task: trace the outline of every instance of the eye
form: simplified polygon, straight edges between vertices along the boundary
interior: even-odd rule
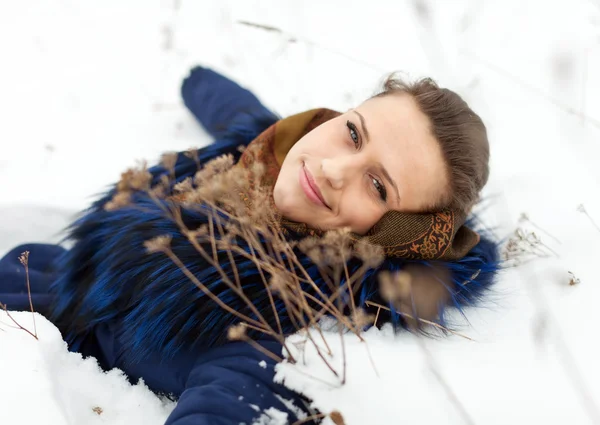
[[[381,198],[384,203],[387,199],[387,191],[384,184],[380,182],[377,178],[371,177],[372,182],[375,188],[378,192]]]
[[[356,126],[350,121],[348,120],[346,124],[349,130],[350,137],[357,148],[360,148],[360,138],[359,133]]]

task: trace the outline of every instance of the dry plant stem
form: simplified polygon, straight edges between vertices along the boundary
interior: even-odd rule
[[[565,340],[561,329],[558,322],[544,297],[543,290],[536,285],[530,287],[532,294],[531,299],[535,301],[540,312],[546,316],[548,321],[553,327],[554,338],[559,355],[561,365],[565,370],[567,377],[568,377],[575,392],[578,395],[583,408],[593,423],[600,424],[600,410],[591,392],[587,386],[583,374],[577,365],[576,360],[572,354],[568,344]]]
[[[322,310],[328,310],[332,316],[333,316],[340,322],[341,322],[349,329],[356,334],[354,327],[351,322],[351,321],[347,319],[344,315],[335,308],[330,310],[324,303],[316,298],[312,295],[308,293],[304,293],[305,296],[321,306]],[[316,320],[320,319],[326,312],[321,316],[317,316]],[[360,335],[357,335],[361,340]]]
[[[542,228],[526,216],[524,219],[537,229],[548,236],[554,240],[559,244],[562,244],[562,242],[557,238],[551,234],[547,231]]]
[[[246,336],[242,340],[246,342],[252,346],[254,348],[260,352],[264,354],[278,363],[282,362],[284,360],[283,359],[270,351],[266,349],[258,343],[252,339]]]
[[[310,332],[307,328],[307,336],[308,338],[314,346],[319,356],[326,365],[331,372],[335,375],[335,377],[339,379],[340,377],[336,370],[335,370],[329,362],[325,357],[321,351],[318,345],[315,341],[310,334]]]
[[[173,252],[170,248],[165,250],[165,254],[183,271],[186,276],[212,300],[225,310],[244,321],[252,324],[257,327],[264,329],[263,332],[267,333],[271,332],[267,329],[263,328],[263,323],[253,319],[243,314],[232,308],[225,303],[217,296],[210,291],[181,261]]]
[[[195,239],[188,236],[188,240],[194,247],[199,254],[213,267],[219,272],[224,283],[232,289],[247,305],[257,317],[259,321],[250,320],[254,322],[260,323],[269,328],[270,327],[262,315],[254,305],[247,297],[245,293],[241,290],[231,281],[218,262],[219,261],[214,261],[198,243]],[[189,230],[180,219],[179,225],[181,229],[185,229],[185,233],[189,234]],[[217,297],[213,294],[217,298]]]
[[[314,325],[318,332],[327,350],[328,355],[331,356],[333,353],[321,329],[318,325],[318,321],[314,314],[314,310],[310,307],[306,298],[308,294],[302,290],[301,286],[296,274],[292,272],[292,275],[295,276],[294,283],[297,290],[298,295],[298,299],[302,301],[302,306],[309,317],[309,321],[310,325]],[[289,256],[286,256],[289,263],[290,270],[293,270],[293,264]]]
[[[252,258],[253,264],[257,265],[257,269],[259,272],[262,281],[267,291],[269,299],[274,315],[279,333],[283,335],[283,332],[279,316],[275,303],[272,292],[270,288],[269,284],[263,272],[263,268],[258,266],[258,259],[252,244],[248,244],[251,252],[250,254]]]
[[[435,322],[420,318],[395,310],[396,313],[402,316],[430,325],[448,332],[454,335],[459,336],[468,340],[474,341],[474,339],[443,326]],[[380,304],[369,301],[365,301],[365,304],[377,307],[380,309],[383,309],[387,311],[391,311],[391,309],[387,307]]]
[[[241,288],[234,285],[220,266],[219,262],[211,261],[210,257],[203,248],[199,245],[197,240],[191,237],[190,231],[183,222],[180,215],[173,215],[173,218],[179,227],[187,237],[188,241],[192,244],[198,253],[218,271],[222,278],[224,283],[230,287],[244,302],[260,320],[256,321],[246,316],[243,319],[244,321],[254,323],[255,326],[265,329],[264,333],[272,335],[283,345],[291,359],[295,361],[291,352],[285,343],[285,339],[282,333],[277,334],[247,297]],[[226,305],[194,276],[187,268],[185,268],[188,278],[193,277],[192,281],[198,286],[198,282],[202,285],[201,289],[214,300],[219,300],[218,304],[222,306]],[[235,312],[236,317],[241,317],[241,313],[234,310],[227,306],[226,311],[231,312]],[[186,266],[171,252],[172,256],[177,259],[179,268]],[[214,232],[211,232],[210,240],[214,240]],[[212,222],[211,218],[209,216],[209,222]]]
[[[259,267],[258,270],[262,281],[265,287],[269,300],[276,322],[277,328],[279,333],[283,335],[282,327],[279,316],[279,312],[277,310],[272,292],[272,291],[264,274],[262,268]],[[250,247],[252,254],[255,258],[254,249]]]
[[[218,262],[212,262],[209,256],[199,244],[192,238],[187,238],[205,260],[219,271],[224,283],[228,285],[243,301],[260,320],[256,321],[248,317],[244,320],[255,323],[255,326],[262,326],[266,329],[268,329],[268,333],[276,337],[277,340],[283,345],[291,359],[294,361],[293,356],[286,344],[284,336],[275,332],[255,306],[247,297],[245,293],[241,289],[236,287],[229,279],[220,266]],[[212,296],[220,301],[219,305],[226,305],[215,295],[211,293]],[[230,312],[235,311],[237,316],[240,317],[240,313],[230,308],[226,310]],[[204,288],[200,288],[207,294],[210,292],[203,284]],[[188,269],[189,275],[195,277]],[[178,262],[185,267],[181,261]]]
[[[369,347],[366,341],[366,340],[362,342],[365,344],[365,348],[371,364],[375,373],[378,378],[380,378],[380,375],[376,366]]]
[[[374,322],[374,326],[377,326],[378,317],[379,317],[381,309],[381,307],[378,307],[376,315]]]
[[[564,368],[565,368],[574,388],[579,395],[586,411],[590,418],[593,418],[594,423],[600,424],[600,410],[586,385],[582,374],[577,366],[576,362],[562,336],[559,331],[557,340],[559,341],[558,347]],[[559,327],[555,327],[555,331],[556,333]]]
[[[420,348],[424,354],[430,369],[444,390],[463,418],[464,422],[470,425],[475,425],[474,421],[456,394],[452,389],[441,373],[434,360],[432,355],[421,338],[417,336],[416,338]]]
[[[339,375],[325,357],[322,352],[319,346],[312,336],[309,328],[304,320],[301,310],[298,317],[303,326],[297,326],[297,328],[306,330],[306,336],[311,342],[314,346],[319,356],[335,376],[339,378]],[[317,328],[324,341],[324,336],[321,332],[320,328],[317,325]],[[285,301],[287,297],[283,297],[287,307],[289,301]],[[331,356],[331,350],[329,354]],[[329,350],[329,346],[327,345],[327,346]],[[288,311],[290,310],[288,307]]]
[[[0,309],[4,310],[5,313],[10,320],[15,324],[16,328],[17,328],[24,331],[30,335],[37,340],[39,340],[38,339],[37,335],[33,333],[19,324],[12,316],[9,312],[6,305],[2,304],[0,304]]]
[[[339,334],[341,342],[342,348],[343,373],[342,374],[342,385],[345,385],[346,381],[347,373],[347,355],[346,350],[345,341],[343,333],[343,329],[340,323],[338,323]]]
[[[310,277],[306,271],[302,266],[294,255],[293,260],[296,265],[301,271],[305,276],[308,282],[318,295],[322,297],[328,305],[329,311],[338,318],[335,312],[338,312],[336,307],[331,300],[330,297],[326,296]],[[312,297],[315,301],[321,304],[321,302],[307,293],[305,293],[307,297]],[[323,314],[317,313],[316,317],[318,318],[322,317]],[[348,322],[349,329],[353,329],[353,326]]]
[[[320,419],[322,419],[328,416],[328,415],[321,413],[313,415],[312,415],[305,418],[297,421],[292,424],[293,425],[299,425],[312,421]]]
[[[34,332],[33,332],[37,340],[37,329],[36,325],[35,314],[33,306],[31,293],[30,282],[29,271],[28,260],[28,256],[29,252],[26,252],[26,258],[24,262],[23,260],[24,269],[25,267],[26,278],[26,282],[28,295],[28,299],[32,315],[34,328]]]
[[[463,48],[460,53],[472,58],[498,74],[510,80],[534,94],[542,98],[567,113],[585,120],[600,129],[600,120],[595,119],[579,110],[565,105],[559,101],[535,87],[526,82],[512,73],[497,65],[483,59],[471,51]]]
[[[241,281],[240,281],[238,269],[233,257],[231,250],[227,248],[226,252],[228,256],[229,261],[234,274],[234,279],[238,288],[242,289]],[[216,217],[217,225],[221,238],[223,238],[224,234],[220,221]],[[218,259],[214,253],[213,256],[216,262]],[[212,241],[215,238],[211,238]],[[210,222],[212,225],[212,220]]]
[[[588,218],[592,224],[596,229],[599,233],[600,231],[600,227],[593,219],[585,209],[583,212]]]
[[[346,260],[343,257],[344,270],[346,282],[350,299],[350,303],[351,309],[353,316],[356,312],[356,307],[350,278]]]

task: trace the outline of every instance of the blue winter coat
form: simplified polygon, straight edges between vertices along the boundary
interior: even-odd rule
[[[18,247],[0,261],[0,300],[15,310],[29,308],[17,256],[25,250],[30,250],[34,305],[57,325],[71,349],[96,358],[104,369],[121,368],[134,382],[141,377],[153,391],[174,395],[180,401],[167,421],[168,425],[249,425],[271,407],[288,414],[289,424],[298,420],[298,411],[311,414],[303,397],[273,382],[275,361],[245,343],[226,341],[226,329],[239,320],[220,309],[162,254],[146,254],[143,241],[167,233],[173,236],[172,248],[190,270],[227,304],[249,316],[255,316],[222,282],[214,269],[201,261],[174,224],[153,201],[143,194],[134,195],[134,206],[108,212],[102,207],[114,192],[110,192],[95,204],[71,227],[70,237],[74,244],[67,252],[56,246],[34,245]],[[248,142],[277,119],[251,94],[218,74],[201,68],[194,70],[183,86],[184,102],[218,142],[200,151],[201,163],[226,152],[239,157],[238,146]],[[455,281],[469,284],[460,286],[454,298],[455,303],[464,304],[476,299],[491,282],[496,263],[496,246],[489,239],[484,238],[463,260],[445,264],[452,270]],[[260,278],[247,261],[238,259],[244,290],[267,320],[273,321],[274,316]],[[357,302],[363,306],[367,300],[382,303],[377,291],[377,277],[367,273]],[[196,171],[195,162],[180,154],[176,168],[177,179],[181,180]],[[294,325],[285,314],[282,302],[276,304],[285,333],[294,332]],[[193,211],[184,211],[184,220],[195,226],[207,220],[203,215]],[[281,347],[276,343],[252,334],[265,348],[281,356]],[[398,270],[405,264],[397,259],[383,264],[384,269]],[[156,182],[166,170],[157,165],[150,170]],[[401,327],[402,319],[392,314],[387,319]],[[319,275],[308,261],[305,266],[311,275]],[[224,261],[223,268],[231,277],[232,271]],[[326,284],[317,280],[326,292]]]

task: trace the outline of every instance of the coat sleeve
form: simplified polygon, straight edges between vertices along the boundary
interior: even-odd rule
[[[245,343],[237,342],[211,350],[200,357],[191,371],[184,391],[180,397],[176,407],[167,420],[166,425],[244,425],[276,423],[291,424],[310,415],[305,402],[299,395],[273,382],[275,361]]]

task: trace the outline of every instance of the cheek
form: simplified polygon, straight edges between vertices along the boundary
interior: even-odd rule
[[[355,233],[362,234],[366,233],[380,220],[383,215],[382,209],[373,204],[373,201],[369,199],[365,199],[365,194],[356,193],[351,196],[347,196],[341,209],[341,216],[343,216],[344,226],[350,227]]]

